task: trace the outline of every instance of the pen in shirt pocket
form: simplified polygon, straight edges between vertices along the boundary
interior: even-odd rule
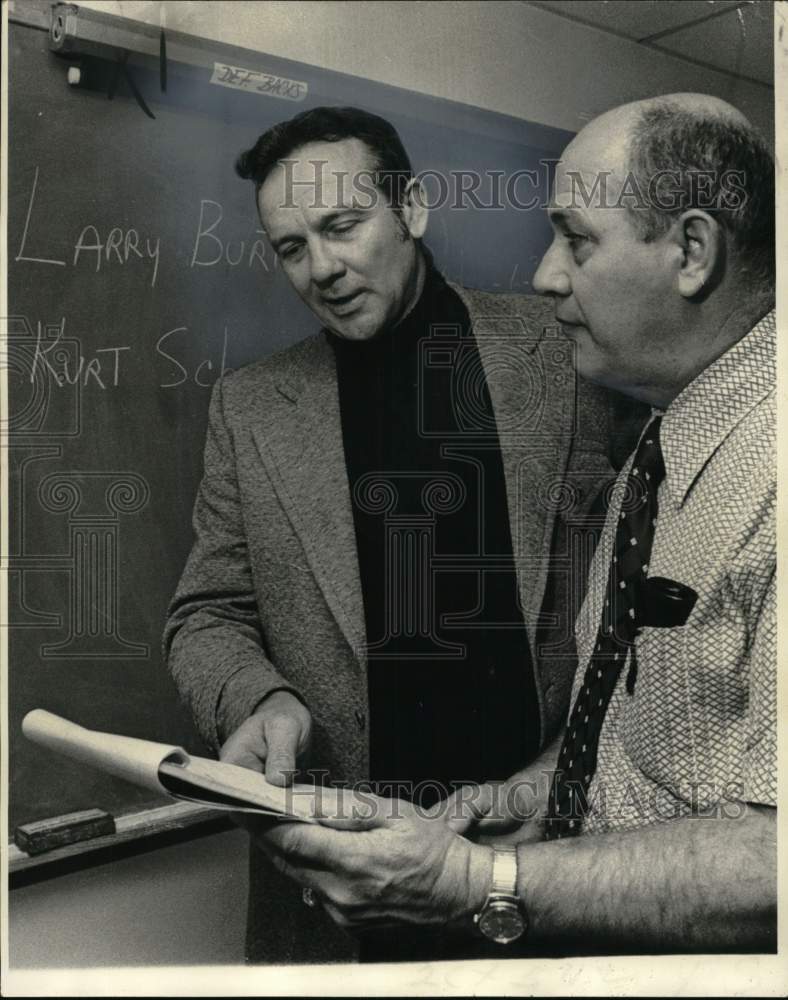
[[[654,576],[646,579],[642,595],[642,604],[639,616],[641,627],[664,628],[673,628],[685,625],[697,600],[697,593],[689,586],[667,578]],[[637,662],[636,649],[633,642],[630,657],[630,665],[626,682],[627,694],[633,695],[637,674]]]

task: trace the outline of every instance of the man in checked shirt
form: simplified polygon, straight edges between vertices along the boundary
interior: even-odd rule
[[[450,923],[476,929],[512,956],[546,951],[769,951],[776,946],[776,755],[774,169],[769,151],[746,119],[730,105],[705,95],[677,94],[614,108],[587,126],[567,147],[557,169],[549,213],[555,236],[534,278],[534,287],[554,300],[557,319],[575,346],[579,374],[651,405],[652,417],[610,496],[606,523],[590,574],[587,598],[577,626],[579,660],[566,733],[537,763],[499,788],[474,788],[432,817],[367,798],[367,818],[324,821],[323,826],[286,825],[276,832],[279,866],[312,890],[338,922],[358,927],[389,922]]]

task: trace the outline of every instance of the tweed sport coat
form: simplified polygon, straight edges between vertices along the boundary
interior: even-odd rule
[[[307,767],[327,769],[331,779],[353,782],[368,778],[367,690],[364,647],[365,625],[353,516],[345,463],[334,355],[323,333],[225,377],[213,388],[203,476],[194,511],[195,542],[171,605],[165,631],[165,651],[171,673],[204,738],[215,750],[268,693],[281,688],[295,690],[313,712],[313,739]],[[610,406],[604,391],[575,377],[571,346],[556,329],[550,305],[539,297],[486,293],[454,287],[469,311],[497,422],[522,607],[534,662],[543,747],[564,720],[575,666],[572,627],[593,545],[581,523],[589,504],[613,473],[610,460]],[[348,961],[356,954],[355,940],[320,911],[303,907],[299,887],[276,872],[253,847],[247,949],[249,960],[275,962]]]

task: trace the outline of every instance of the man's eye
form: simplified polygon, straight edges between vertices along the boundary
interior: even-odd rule
[[[587,259],[592,243],[591,239],[588,235],[572,232],[566,232],[564,235],[574,259],[578,264],[582,263]]]
[[[289,259],[295,257],[302,248],[302,244],[289,244],[279,249],[279,256],[283,259]]]
[[[351,231],[357,224],[357,220],[350,220],[345,222],[339,223],[332,226],[330,232],[334,234],[343,234]]]

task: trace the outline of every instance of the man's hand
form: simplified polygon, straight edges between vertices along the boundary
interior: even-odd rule
[[[269,828],[258,841],[279,870],[316,891],[328,913],[340,926],[362,928],[400,922],[423,924],[442,924],[468,918],[481,908],[491,885],[492,857],[491,849],[473,844],[456,833],[442,816],[422,816],[407,802],[364,796],[365,818],[321,819],[319,825],[288,823]]]
[[[446,799],[436,804],[429,815],[442,818],[450,829],[477,843],[491,844],[530,842],[541,840],[543,836],[541,803],[544,793],[535,780],[516,775],[506,781],[462,786]]]
[[[276,785],[282,786],[292,783],[296,767],[296,758],[307,749],[311,732],[311,715],[305,705],[290,692],[280,690],[269,694],[260,704],[253,714],[236,729],[223,745],[219,756],[220,760],[265,773],[266,779]]]
[[[446,800],[436,805],[434,815],[440,814],[454,831],[482,844],[533,843],[541,840],[543,836],[542,822],[546,810],[549,792],[562,740],[562,733],[558,733],[535,761],[503,781],[461,787]]]

